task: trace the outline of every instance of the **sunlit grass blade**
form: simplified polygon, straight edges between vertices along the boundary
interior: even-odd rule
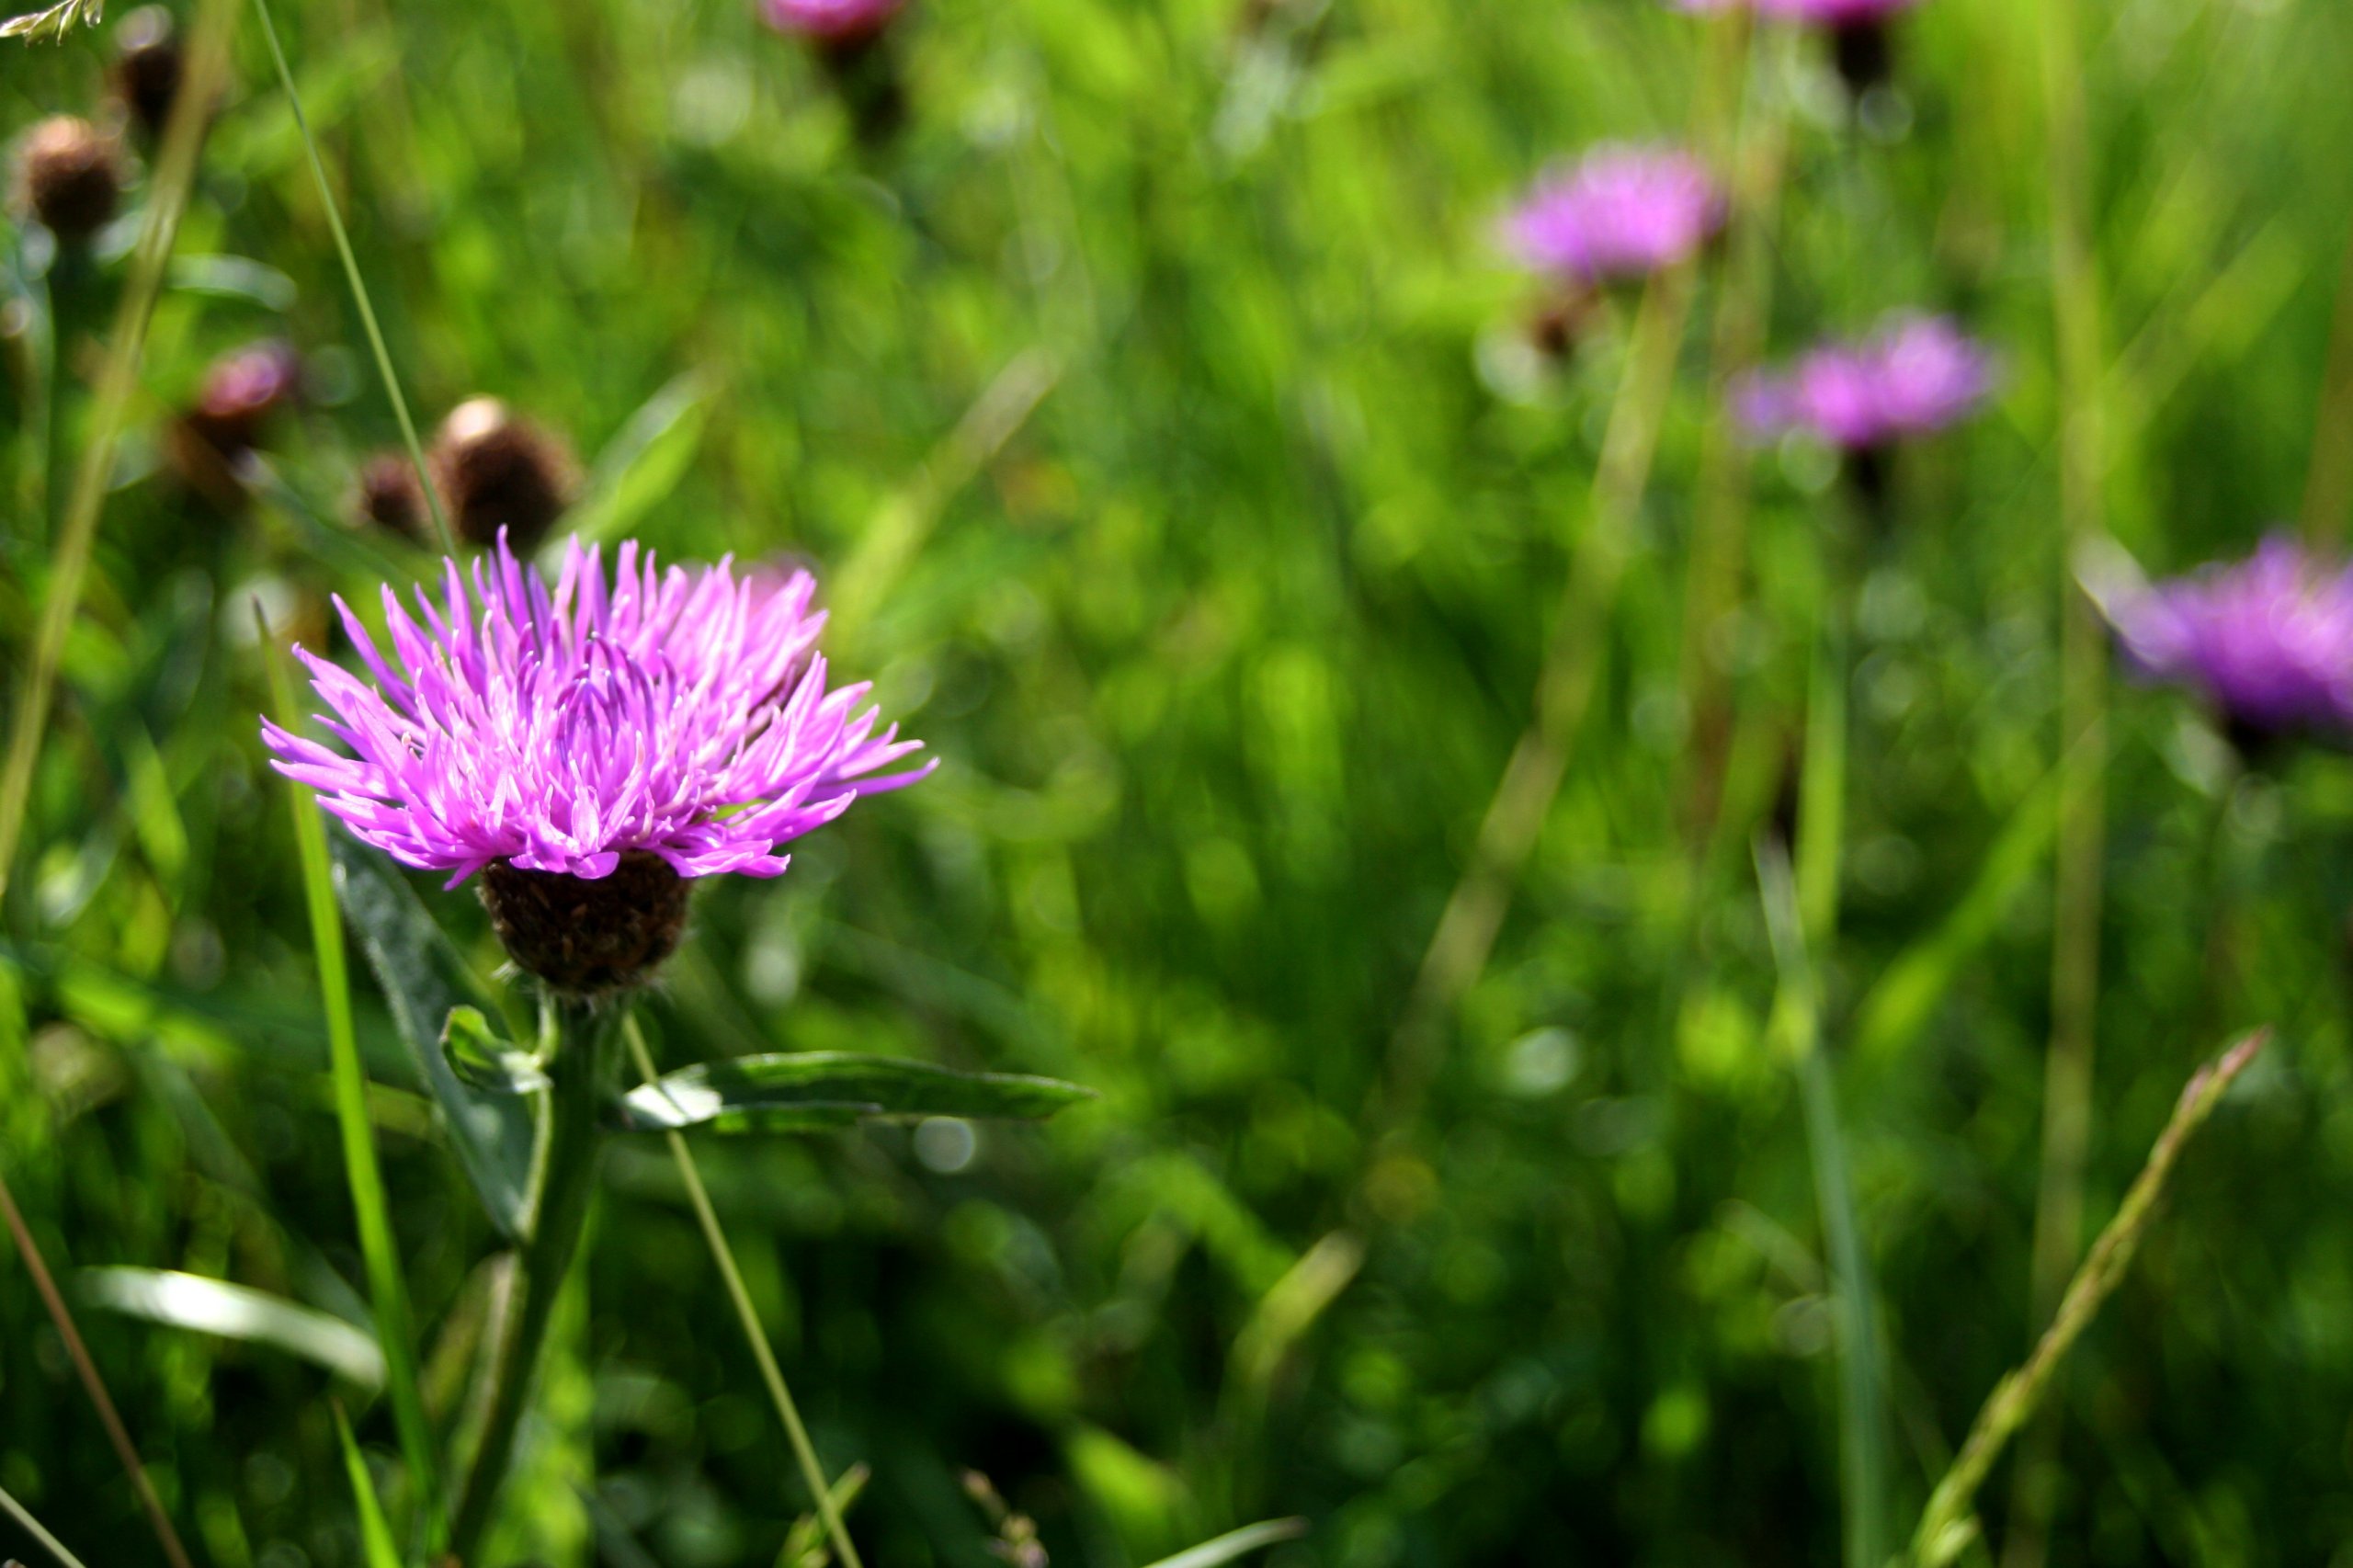
[[[1820,1000],[1798,888],[1780,846],[1768,841],[1758,844],[1756,861],[1768,932],[1780,978],[1776,1021],[1779,1033],[1797,1065],[1818,1201],[1831,1263],[1839,1334],[1842,1471],[1847,1568],[1884,1568],[1888,1481],[1887,1373],[1831,1066],[1821,1041]]]
[[[444,551],[455,555],[456,540],[427,466],[425,454],[361,273],[267,0],[254,0],[268,47],[313,175],[318,195],[380,376],[414,468],[437,538]]]
[[[137,240],[116,312],[89,419],[88,435],[45,582],[32,650],[18,687],[5,762],[0,762],[0,895],[8,890],[65,642],[76,617],[119,444],[138,384],[147,332],[194,177],[208,114],[225,80],[227,46],[234,9],[230,0],[205,0],[191,32],[184,81],[164,135]]]
[[[1307,1533],[1308,1522],[1301,1517],[1264,1521],[1245,1527],[1152,1563],[1147,1568],[1215,1568],[1266,1547],[1299,1539]]]
[[[0,1176],[0,1220],[15,1243],[51,1322],[60,1337],[172,1568],[192,1568],[186,1549],[146,1471],[109,1392],[5,1178]]]
[[[782,1374],[688,1143],[681,1133],[672,1131],[664,1133],[703,1234],[794,1454],[832,1545],[845,1568],[863,1568],[821,1463]],[[634,1016],[624,1023],[624,1037],[633,1062],[647,1086],[656,1085],[661,1077]]]
[[[2152,1225],[2183,1150],[2269,1040],[2268,1029],[2246,1036],[2191,1078],[2117,1213],[2101,1233],[2071,1280],[2050,1326],[2025,1364],[2005,1377],[1982,1408],[1951,1467],[1935,1487],[1910,1547],[1915,1568],[1942,1568],[1958,1558],[1977,1535],[1973,1508],[1975,1495],[2007,1441],[2044,1404],[2066,1357],[2125,1275]]]
[[[85,1568],[85,1564],[51,1532],[47,1529],[28,1510],[4,1488],[0,1488],[0,1513],[9,1517],[65,1568]]]
[[[2035,1220],[2030,1301],[2037,1324],[2053,1310],[2079,1252],[2092,1116],[2105,837],[2103,771],[2108,650],[2098,610],[2076,575],[2076,556],[2105,528],[2104,481],[2108,459],[2100,286],[2092,234],[2089,147],[2077,32],[2077,0],[2047,0],[2040,11],[2053,321],[2057,350],[2060,463],[2061,748],[2051,990],[2052,1023],[2043,1091],[2041,1170]],[[2018,1469],[2017,1513],[2006,1559],[2016,1568],[2034,1568],[2043,1561],[2044,1492],[2032,1484],[2039,1460],[2031,1442]]]
[[[433,1439],[419,1388],[414,1347],[413,1317],[373,1141],[365,1077],[354,1024],[343,928],[334,888],[324,820],[309,788],[289,780],[289,797],[328,1031],[338,1125],[394,1419],[404,1457],[411,1469],[428,1552],[438,1552],[445,1527],[443,1494]],[[280,725],[293,731],[302,723],[283,653],[266,623],[259,627],[275,713]]]
[[[337,1403],[334,1415],[338,1438],[360,1526],[359,1532],[367,1568],[403,1568],[402,1559],[375,1490],[374,1483],[342,1409]]]

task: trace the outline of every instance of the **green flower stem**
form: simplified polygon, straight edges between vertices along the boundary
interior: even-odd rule
[[[71,458],[68,448],[72,343],[89,318],[97,299],[97,272],[85,243],[60,241],[46,279],[50,308],[49,363],[45,411],[44,506],[48,539],[60,538],[70,488]]]
[[[2027,1362],[2006,1377],[1985,1403],[1956,1459],[1929,1498],[1912,1544],[1911,1557],[1917,1568],[1943,1568],[1961,1555],[1977,1533],[1972,1501],[2006,1444],[2044,1403],[2064,1359],[2125,1274],[2148,1231],[2184,1148],[2268,1040],[2268,1029],[2245,1037],[2190,1080],[2140,1175],[2071,1281],[2050,1326]]]
[[[535,1155],[527,1212],[529,1238],[517,1260],[513,1293],[493,1363],[491,1397],[450,1536],[450,1554],[460,1563],[472,1565],[493,1519],[495,1500],[509,1466],[519,1422],[529,1402],[544,1339],[583,1235],[606,1133],[605,1112],[617,1089],[618,1043],[628,1008],[560,997],[548,1002],[546,1028],[553,1032],[543,1119]]]
[[[837,1502],[767,1337],[685,1137],[675,1130],[665,1134],[699,1224],[786,1432],[806,1485],[843,1568],[863,1568],[847,1531]],[[636,1068],[649,1085],[658,1082],[659,1074],[633,1016],[622,1027]]]

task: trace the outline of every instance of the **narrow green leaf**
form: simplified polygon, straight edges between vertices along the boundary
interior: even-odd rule
[[[1084,1087],[1047,1078],[992,1074],[969,1074],[915,1062],[829,1051],[750,1057],[690,1066],[631,1093],[623,1103],[623,1124],[631,1131],[707,1128],[722,1132],[800,1131],[843,1126],[863,1119],[899,1119],[932,1117],[1040,1119],[1094,1095]]]
[[[84,1269],[77,1279],[83,1293],[98,1307],[170,1327],[273,1348],[322,1367],[374,1393],[384,1386],[386,1369],[382,1349],[373,1335],[336,1316],[262,1291],[202,1276],[142,1267],[116,1267]]]
[[[537,1059],[501,1038],[478,1007],[460,1006],[449,1011],[442,1034],[443,1053],[454,1073],[471,1087],[489,1094],[513,1096],[530,1094],[548,1087],[549,1078]]]
[[[334,1414],[347,1475],[354,1493],[367,1568],[403,1568],[401,1555],[375,1491],[374,1483],[341,1406],[336,1404]]]
[[[618,536],[669,495],[685,474],[699,447],[714,389],[708,376],[691,370],[668,382],[633,414],[597,458],[569,522],[570,530],[589,541]]]
[[[1299,1539],[1308,1532],[1307,1520],[1294,1517],[1259,1522],[1225,1534],[1149,1565],[1148,1568],[1216,1568],[1260,1548]]]
[[[339,834],[331,835],[337,892],[418,1071],[442,1112],[458,1155],[493,1223],[510,1240],[520,1237],[533,1132],[529,1106],[512,1096],[485,1094],[462,1082],[441,1048],[442,1028],[453,1010],[480,1002],[462,961],[412,891],[385,862]]]

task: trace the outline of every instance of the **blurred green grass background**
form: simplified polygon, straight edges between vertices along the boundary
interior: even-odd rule
[[[1625,333],[1620,319],[1548,370],[1521,347],[1540,291],[1499,260],[1493,221],[1554,157],[1605,137],[1678,136],[1692,123],[1704,28],[1646,0],[919,0],[895,38],[911,118],[894,142],[860,146],[821,73],[744,5],[309,0],[279,16],[413,402],[436,417],[489,392],[612,455],[592,514],[675,558],[791,555],[814,562],[844,612],[832,640],[946,763],[940,776],[805,841],[782,882],[707,890],[688,951],[649,1011],[672,1060],[756,1048],[901,1051],[947,1063],[1053,1073],[1104,1093],[1045,1129],[983,1127],[969,1157],[900,1134],[701,1147],[786,1369],[835,1468],[865,1459],[877,1479],[852,1516],[878,1564],[989,1561],[959,1469],[986,1470],[1055,1560],[1118,1568],[1270,1513],[1313,1522],[1282,1564],[1813,1563],[1838,1542],[1837,1415],[1824,1262],[1793,1073],[1767,1031],[1774,973],[1745,851],[1802,726],[1808,638],[1844,502],[1818,459],[1766,452],[1755,463],[1745,608],[1702,639],[1734,692],[1726,852],[1686,846],[1685,561],[1709,420],[1708,346],[1722,268],[1709,267],[1605,648],[1604,683],[1492,961],[1446,1024],[1440,1070],[1408,1119],[1382,1094],[1392,1034],[1490,792],[1527,719]],[[313,403],[273,436],[271,461],[320,517],[342,506],[359,454],[396,440],[257,29],[242,21],[222,108],[155,329],[0,946],[0,1156],[53,1263],[176,1267],[349,1313],[359,1276],[286,800],[261,765],[251,597],[316,640],[324,594],[372,593],[371,553],[418,559],[297,516],[292,500],[232,514],[176,488],[158,436],[218,352],[283,335],[310,359]],[[1750,51],[1753,100],[1791,118],[1768,339],[1777,353],[1904,304],[1954,309],[2002,348],[2006,390],[1976,425],[1907,456],[1857,608],[1844,931],[1823,956],[1841,1099],[1891,1352],[1898,1494],[1915,1506],[1998,1374],[2020,1358],[2048,1027],[2060,556],[2043,133],[2033,0],[1929,0],[1903,28],[1899,97],[1863,130],[1810,51],[1768,31]],[[2282,1043],[2192,1158],[2172,1213],[2068,1379],[2052,1464],[2052,1561],[2353,1563],[2353,1184],[2345,984],[2353,767],[2334,756],[2238,777],[2175,697],[2121,687],[2110,725],[2093,1218],[2111,1208],[2195,1064],[2227,1031],[2272,1021]],[[2096,253],[2106,297],[2109,525],[2154,571],[2242,550],[2302,506],[2347,234],[2353,16],[2324,0],[2086,0]],[[558,1345],[511,1550],[550,1562],[769,1562],[806,1505],[674,1175],[656,1154],[619,1150],[585,1288]],[[268,1349],[85,1312],[84,1326],[176,1515],[218,1568],[338,1568],[359,1542],[332,1425],[335,1399],[388,1468],[389,1415],[360,1392]],[[0,1264],[0,1480],[97,1565],[150,1560],[150,1538],[21,1268]],[[487,1230],[363,983],[363,1038],[429,1381],[448,1411],[486,1284]],[[13,334],[0,628],[13,675],[48,546],[34,510],[39,365]],[[10,55],[0,72],[0,127],[96,100],[103,33]],[[44,309],[23,229],[0,281],[19,328]],[[495,962],[472,897],[421,892]]]

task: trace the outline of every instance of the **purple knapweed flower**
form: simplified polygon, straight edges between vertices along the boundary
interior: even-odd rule
[[[2247,560],[2152,585],[2138,584],[2105,597],[2104,607],[2131,666],[2148,679],[2188,687],[2204,695],[2234,733],[2267,738],[2295,733],[2353,733],[2353,570],[2317,561],[2285,535],[2273,535]]]
[[[280,340],[266,340],[225,355],[209,366],[198,396],[196,412],[204,418],[220,421],[247,421],[256,419],[290,401],[301,391],[302,362],[292,346]]]
[[[778,846],[836,818],[860,796],[906,785],[931,769],[878,772],[921,747],[877,726],[864,683],[828,690],[826,662],[814,647],[825,617],[812,610],[814,581],[803,571],[777,579],[738,575],[728,560],[699,572],[657,566],[632,540],[619,547],[609,585],[597,549],[572,540],[554,585],[517,561],[502,537],[494,555],[475,562],[470,587],[456,561],[444,562],[441,602],[416,589],[418,621],[387,585],[381,598],[398,668],[382,657],[357,616],[338,598],[342,621],[374,683],[298,648],[334,718],[322,722],[352,756],[263,723],[277,770],[320,791],[322,804],[364,841],[410,867],[449,871],[451,888],[479,870],[539,872],[593,881],[657,858],[680,879],[732,872],[769,878],[787,869]]]
[[[1919,0],[1670,0],[1677,9],[1711,13],[1745,8],[1755,14],[1827,28],[1847,27],[1879,22],[1915,6]]]
[[[833,45],[863,40],[878,35],[903,7],[905,0],[760,0],[763,16],[773,28]]]
[[[1646,276],[1688,258],[1722,228],[1728,208],[1722,190],[1698,158],[1672,148],[1616,144],[1599,147],[1566,169],[1540,179],[1504,223],[1504,240],[1524,264],[1585,284]]]
[[[1825,344],[1806,355],[1783,374],[1754,373],[1733,389],[1733,410],[1753,437],[1766,441],[1797,430],[1849,451],[1867,451],[1942,429],[1974,411],[1993,392],[1997,377],[1993,356],[1947,318],[1905,313],[1891,318],[1862,342]]]

